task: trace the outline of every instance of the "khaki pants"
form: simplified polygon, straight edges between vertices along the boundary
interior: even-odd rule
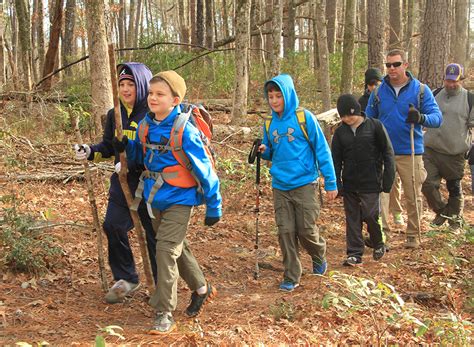
[[[408,236],[415,236],[419,233],[417,217],[421,220],[422,214],[422,198],[423,198],[421,190],[422,184],[426,178],[426,171],[423,164],[422,155],[415,155],[415,186],[417,201],[415,200],[412,174],[413,176],[412,160],[410,155],[397,155],[395,157],[396,171],[399,175],[404,193],[406,205],[407,215],[408,216],[406,232]],[[385,214],[388,215],[388,205],[389,207],[388,199],[391,194],[382,194],[381,201],[382,199],[382,210],[385,209]]]
[[[427,177],[422,187],[422,191],[426,198],[429,206],[434,212],[450,216],[461,216],[464,203],[463,194],[461,186],[461,181],[464,175],[465,159],[464,154],[452,155],[447,155],[434,151],[430,148],[426,148],[423,157],[425,167],[427,171]],[[447,203],[439,191],[441,179],[445,179],[449,195]]]
[[[154,216],[161,216],[152,221],[156,234],[156,247],[157,279],[156,288],[149,302],[158,312],[171,312],[176,309],[177,301],[177,287],[178,277],[181,276],[187,284],[190,289],[194,291],[206,284],[205,278],[198,264],[189,247],[186,237],[187,228],[192,209],[192,206],[174,205],[164,211],[153,209]]]
[[[316,225],[316,221],[319,216],[320,208],[317,196],[318,188],[317,184],[313,183],[290,191],[282,191],[277,189],[273,189],[275,215],[276,223],[278,227],[278,238],[283,257],[284,273],[284,278],[298,284],[302,273],[302,268],[299,256],[299,242],[315,262],[320,263],[325,262],[326,242],[319,234],[319,230]]]
[[[381,193],[381,212],[382,226],[385,231],[390,231],[389,222],[390,215],[401,214],[403,210],[402,211],[401,198],[401,182],[400,178],[397,173],[390,193]]]

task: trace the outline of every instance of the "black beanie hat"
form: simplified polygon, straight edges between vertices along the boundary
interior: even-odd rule
[[[340,117],[350,115],[356,115],[361,116],[361,107],[360,105],[354,96],[350,94],[343,94],[338,98],[337,103],[337,110],[338,112]]]
[[[382,81],[382,75],[379,69],[375,68],[370,68],[366,70],[365,75],[365,83],[366,85],[375,80],[380,81]]]
[[[123,69],[120,71],[118,79],[119,83],[122,80],[127,79],[132,81],[135,82],[135,80],[132,72],[128,66],[123,66]]]

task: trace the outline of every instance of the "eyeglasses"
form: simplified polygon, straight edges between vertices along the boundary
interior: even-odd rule
[[[391,63],[387,62],[386,64],[385,62],[385,67],[388,68],[394,67],[395,68],[399,67],[404,63],[402,62],[397,62]]]

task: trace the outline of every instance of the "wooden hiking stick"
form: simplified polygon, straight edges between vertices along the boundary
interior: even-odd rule
[[[417,196],[417,190],[415,184],[416,180],[415,179],[415,159],[414,138],[414,123],[411,123],[410,132],[411,151],[412,173],[412,180],[413,192],[416,210],[416,216],[419,242],[421,243],[421,233],[420,216],[418,203]]]
[[[144,229],[142,225],[137,211],[129,209],[133,202],[132,196],[127,179],[128,166],[127,162],[126,153],[125,151],[120,154],[121,169],[119,173],[119,181],[123,192],[126,199],[129,210],[138,239],[140,248],[146,281],[147,285],[151,291],[155,286],[148,254],[147,243]],[[121,118],[120,104],[118,92],[117,72],[113,44],[110,43],[108,47],[110,69],[113,94],[116,135],[119,140],[122,140],[123,136],[122,117]]]
[[[83,161],[85,180],[86,180],[87,190],[89,200],[92,212],[93,220],[93,229],[97,236],[98,259],[99,265],[99,270],[102,288],[104,292],[108,291],[108,284],[104,262],[103,241],[102,229],[100,226],[99,217],[94,191],[93,181],[91,175],[87,158],[86,157]],[[78,115],[74,116],[70,112],[71,123],[75,131],[76,139],[77,143],[81,146],[83,142],[81,133],[79,127],[79,119]]]

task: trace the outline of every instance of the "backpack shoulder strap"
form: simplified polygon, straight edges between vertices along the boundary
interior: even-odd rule
[[[418,108],[421,113],[421,110],[423,103],[425,91],[425,84],[424,84],[420,82],[420,86],[418,96]]]
[[[299,125],[307,141],[310,142],[307,129],[305,111],[304,113],[304,108],[298,108],[296,111],[296,115],[298,122]]]
[[[190,162],[187,156],[182,149],[183,135],[186,124],[189,120],[192,110],[190,108],[187,112],[183,113],[178,113],[173,123],[171,132],[170,141],[172,152],[176,159],[179,163],[181,165],[189,170]]]
[[[141,121],[137,130],[137,135],[143,148],[143,152],[145,153],[146,152],[146,148],[144,145],[148,143],[149,124],[147,120],[147,117],[144,117],[142,121]]]
[[[266,116],[262,119],[264,119],[264,130],[267,136],[268,142],[271,148],[270,134],[269,132],[271,123],[273,118],[271,114],[268,116]]]
[[[442,89],[443,91],[443,87],[439,87],[437,88],[433,91],[433,95],[434,97],[441,92]]]
[[[474,102],[474,93],[472,93],[469,91],[467,91],[467,98],[469,109],[469,115],[470,115]]]

